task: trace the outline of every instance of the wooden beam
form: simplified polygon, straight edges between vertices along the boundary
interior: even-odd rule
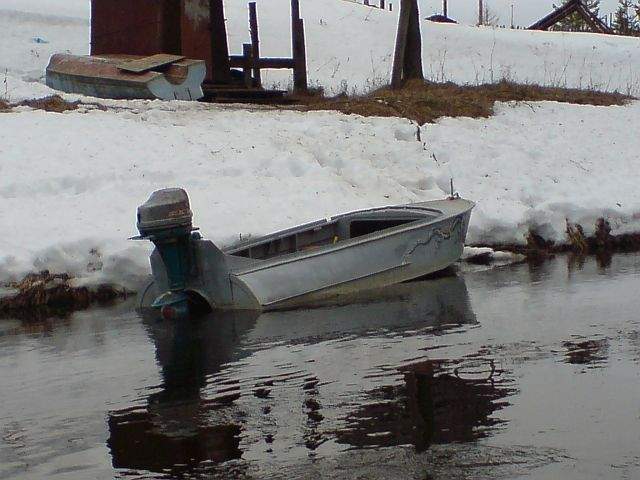
[[[223,0],[209,0],[209,6],[211,38],[211,49],[212,77],[213,83],[231,83],[231,75],[229,61],[229,53],[224,13]]]
[[[243,68],[243,75],[244,83],[246,88],[253,88],[252,67],[253,63],[252,50],[252,45],[245,43],[243,46],[243,61],[244,59]]]
[[[304,27],[304,22],[300,17],[300,11],[299,0],[291,0],[291,14],[292,36],[292,53],[295,64],[293,75],[294,83],[294,91],[302,92],[307,91],[308,86],[307,75],[306,51]]]
[[[251,67],[255,69],[295,69],[295,61],[291,58],[268,58],[252,58],[252,62]],[[230,55],[230,66],[233,68],[243,68],[246,62],[244,55]]]
[[[252,55],[253,59],[260,59],[259,38],[258,25],[256,3],[252,1],[249,5],[249,17],[251,41],[252,51]],[[253,77],[259,88],[262,84],[261,79],[261,73],[260,69],[254,66],[253,73]]]
[[[301,92],[306,92],[308,88],[306,52],[304,22],[302,19],[298,19],[295,23],[296,26],[293,32],[293,57],[294,63],[295,65],[293,74],[294,80],[294,91]]]

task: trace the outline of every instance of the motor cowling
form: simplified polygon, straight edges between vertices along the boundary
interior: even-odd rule
[[[186,229],[189,233],[193,230],[192,223],[193,216],[190,208],[190,204],[188,196],[185,190],[180,188],[169,188],[160,190],[153,192],[149,199],[142,205],[138,207],[137,218],[137,227],[141,235],[146,238],[157,234],[170,233],[170,231],[178,229]]]
[[[169,291],[163,293],[153,301],[152,307],[157,308],[165,319],[174,319],[178,320],[188,318],[189,312],[190,297],[185,291],[191,266],[191,236],[194,229],[192,223],[193,217],[188,196],[185,190],[177,187],[155,191],[146,202],[137,209],[137,227],[140,233],[140,237],[153,242],[163,261],[167,275]]]

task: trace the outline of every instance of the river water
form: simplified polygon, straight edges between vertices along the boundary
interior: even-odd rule
[[[640,255],[621,255],[608,259],[559,257],[541,263],[492,267],[467,267],[436,279],[409,283],[357,299],[356,303],[315,309],[257,315],[241,314],[210,317],[196,323],[172,324],[138,316],[130,304],[78,313],[69,318],[36,322],[0,321],[0,478],[20,479],[159,478],[360,478],[364,479],[535,478],[539,479],[640,478]]]

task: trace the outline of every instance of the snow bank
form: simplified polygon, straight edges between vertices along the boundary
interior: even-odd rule
[[[138,102],[140,109],[76,112],[61,114],[32,111],[0,115],[0,156],[5,159],[0,166],[0,222],[7,234],[0,238],[0,278],[19,275],[29,270],[45,268],[93,278],[97,281],[115,279],[119,283],[136,281],[128,273],[147,274],[149,245],[125,240],[135,234],[135,210],[154,189],[179,185],[189,190],[196,215],[195,221],[205,235],[224,245],[240,238],[266,232],[352,209],[442,196],[428,169],[421,143],[415,141],[415,127],[405,120],[368,119],[325,113],[301,113],[264,110],[251,111],[194,104]]]
[[[422,25],[424,41],[423,61],[426,76],[431,80],[470,84],[493,82],[504,78],[519,82],[554,86],[584,88],[640,95],[640,38],[579,33],[541,32],[441,24],[424,21]],[[328,93],[360,93],[387,83],[390,75],[397,18],[397,11],[391,12],[337,0],[301,0],[301,11],[304,18],[307,37],[309,80],[312,85],[324,87]],[[0,28],[5,34],[0,45],[0,74],[28,81],[41,80],[50,55],[55,52],[88,53],[90,36],[88,0],[3,0],[0,6]],[[262,54],[266,56],[287,56],[291,54],[289,9],[291,0],[257,0]],[[230,50],[234,53],[241,54],[242,44],[250,41],[246,1],[225,1]],[[286,71],[265,72],[264,79],[267,84],[286,87],[291,84],[290,72]],[[37,43],[39,39],[49,43]]]
[[[460,194],[477,202],[469,233],[469,243],[523,242],[529,227],[551,239],[564,239],[565,218],[590,227],[599,216],[606,216],[616,229],[639,229],[640,195],[635,185],[640,138],[627,129],[640,116],[640,101],[624,107],[595,107],[552,103],[497,105],[497,115],[488,119],[446,119],[422,127],[422,143],[416,140],[416,126],[403,119],[366,118],[327,112],[302,113],[259,108],[253,110],[176,102],[141,102],[119,103],[120,107],[106,111],[91,109],[60,114],[31,111],[0,115],[0,223],[7,233],[0,238],[0,280],[43,268],[75,274],[89,282],[112,281],[132,288],[148,270],[149,244],[125,240],[135,233],[135,210],[154,189],[178,185],[189,190],[196,218],[205,235],[223,246],[238,240],[354,209],[440,198],[448,191],[451,175]]]
[[[545,238],[560,241],[565,239],[566,219],[582,224],[590,234],[598,216],[610,218],[614,232],[640,230],[640,193],[636,187],[640,140],[627,126],[636,124],[640,115],[640,101],[627,106],[601,107],[542,102],[496,104],[496,115],[488,119],[446,118],[426,127],[428,147],[435,155],[439,168],[450,172],[459,191],[478,202],[470,232],[471,242],[486,244],[522,242],[528,230],[533,228]]]

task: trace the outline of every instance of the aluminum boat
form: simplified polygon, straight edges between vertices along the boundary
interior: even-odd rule
[[[462,254],[471,213],[475,203],[455,196],[442,200],[361,210],[299,226],[225,248],[218,248],[213,242],[203,239],[192,223],[192,214],[187,193],[181,188],[158,190],[138,210],[137,224],[140,235],[137,239],[148,239],[156,245],[150,258],[153,280],[141,297],[141,307],[159,310],[164,318],[184,318],[199,310],[276,310],[315,305],[365,290],[379,288],[418,278],[445,269],[459,259]]]

